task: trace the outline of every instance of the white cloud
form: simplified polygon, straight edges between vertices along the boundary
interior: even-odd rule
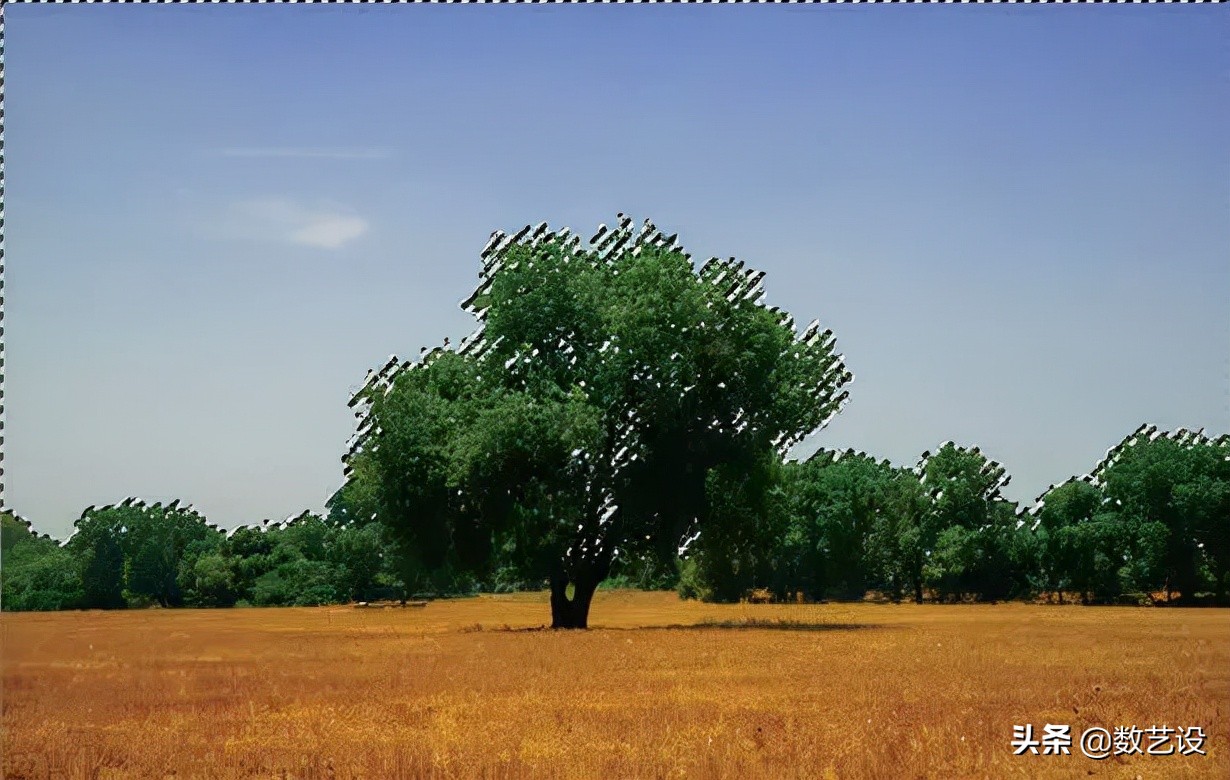
[[[338,248],[347,242],[364,234],[368,228],[368,223],[360,217],[337,215],[322,215],[291,234],[290,239],[296,243],[333,249]]]
[[[284,198],[267,198],[236,203],[232,207],[229,219],[223,220],[220,233],[225,237],[255,240],[272,240],[326,249],[338,249],[347,243],[364,235],[369,230],[369,222],[349,210],[333,205],[309,206]]]

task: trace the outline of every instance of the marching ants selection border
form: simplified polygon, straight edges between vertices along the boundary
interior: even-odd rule
[[[261,4],[516,4],[754,4],[822,5],[827,4],[1000,4],[1023,5],[1058,4],[1224,4],[1228,0],[0,0],[0,7],[11,4]]]

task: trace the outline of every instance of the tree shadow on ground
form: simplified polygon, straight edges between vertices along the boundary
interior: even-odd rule
[[[646,626],[634,630],[769,630],[815,632],[832,631],[844,631],[883,628],[876,624],[838,623],[825,623],[789,620],[755,619],[735,619],[718,621],[703,621],[692,624],[677,624]]]
[[[847,631],[885,628],[877,624],[837,623],[823,623],[789,620],[749,619],[737,620],[705,621],[689,624],[674,624],[618,627],[612,626],[591,626],[588,631],[593,632],[597,631],[704,630],[768,630],[810,632]],[[496,627],[487,627],[476,625],[460,629],[464,632],[516,633],[548,631],[553,630],[544,625],[529,627],[511,627],[507,625]]]

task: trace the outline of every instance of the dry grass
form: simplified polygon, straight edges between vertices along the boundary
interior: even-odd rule
[[[795,605],[701,605],[664,594],[599,593],[588,632],[525,631],[548,620],[544,594],[439,601],[417,610],[333,608],[2,615],[4,777],[275,777],[314,778],[477,777],[808,777],[1209,777],[1230,777],[1230,622],[1225,611],[1031,606]],[[1083,755],[1012,756],[1013,724],[1070,723],[1076,735],[1090,725],[1199,725],[1208,733],[1207,756],[1140,756],[1094,761]]]

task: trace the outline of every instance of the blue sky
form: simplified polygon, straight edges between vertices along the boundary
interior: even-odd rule
[[[850,403],[826,430],[801,445],[861,449],[906,465],[945,440],[979,446],[1014,475],[1006,494],[1028,503],[1050,484],[1084,472],[1140,423],[1230,432],[1230,145],[1230,70],[1229,17],[1223,7],[69,6],[6,6],[6,503],[42,530],[63,537],[84,507],[135,497],[188,500],[224,528],[319,508],[341,481],[340,457],[353,430],[348,394],[392,353],[407,357],[474,328],[457,305],[473,288],[488,235],[543,221],[589,235],[621,211],[675,233],[696,259],[733,255],[766,272],[767,303],[833,328],[855,378]]]

